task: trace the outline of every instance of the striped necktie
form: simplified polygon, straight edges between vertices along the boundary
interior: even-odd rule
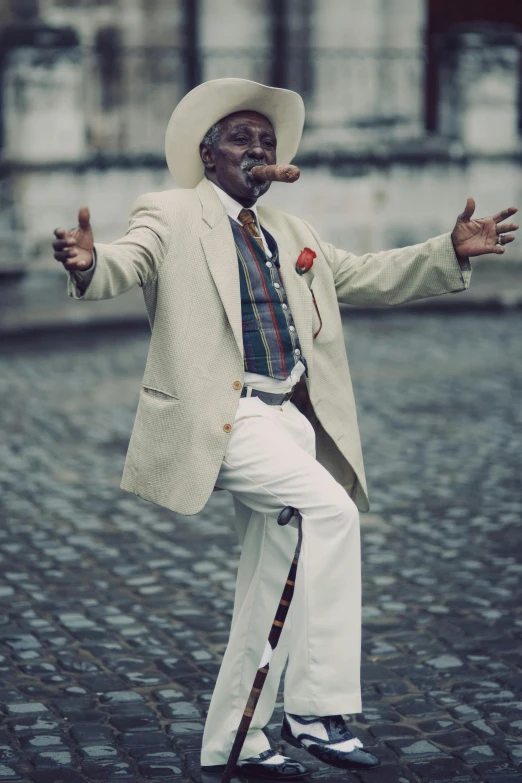
[[[258,230],[254,212],[248,209],[242,209],[237,217],[246,231],[257,243],[261,249],[265,254],[265,250],[262,238]]]

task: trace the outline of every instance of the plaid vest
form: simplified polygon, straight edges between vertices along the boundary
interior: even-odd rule
[[[277,243],[265,229],[263,232],[273,257],[269,259],[254,239],[235,221],[230,218],[238,259],[239,269],[245,370],[283,380],[287,378],[299,360],[306,366],[280,273]]]

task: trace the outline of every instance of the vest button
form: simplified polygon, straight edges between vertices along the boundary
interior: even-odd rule
[[[238,380],[237,380],[233,382],[233,388],[236,390],[240,390],[242,387],[242,383]]]
[[[228,423],[226,424],[224,424],[223,427],[224,432],[229,433],[232,429],[232,425]]]

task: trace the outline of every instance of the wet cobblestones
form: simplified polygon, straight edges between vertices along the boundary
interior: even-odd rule
[[[179,517],[118,490],[149,338],[140,333],[113,334],[11,343],[0,356],[0,489],[3,509],[0,539],[0,781],[51,783],[199,780],[199,749],[204,718],[228,632],[238,551],[230,523],[232,508],[228,493],[215,493],[204,512],[194,517]],[[521,469],[522,317],[518,314],[442,316],[394,312],[368,318],[349,311],[344,317],[372,499],[372,513],[363,518],[364,582],[363,713],[354,717],[354,731],[384,762],[376,771],[351,775],[324,767],[292,748],[288,752],[310,766],[313,780],[345,779],[370,783],[434,783],[442,781],[513,783],[522,779]],[[278,748],[281,702],[268,729]]]

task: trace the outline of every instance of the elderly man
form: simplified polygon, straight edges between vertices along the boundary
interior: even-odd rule
[[[471,275],[469,256],[503,252],[517,225],[501,222],[517,211],[512,207],[491,218],[473,220],[474,203],[469,199],[452,232],[411,247],[357,257],[322,240],[306,221],[274,209],[256,207],[256,200],[269,189],[250,173],[254,165],[290,162],[298,148],[304,120],[304,105],[298,94],[240,79],[221,79],[195,87],[176,107],[167,131],[166,158],[180,189],[144,195],[134,205],[127,235],[111,244],[94,244],[87,207],[81,208],[76,230],[56,229],[55,256],[70,274],[69,295],[83,301],[114,297],[137,285],[142,287],[153,333],[121,487],[183,515],[196,514],[203,508],[214,488],[229,490],[234,497],[237,529],[242,548],[231,633],[206,722],[202,753],[202,767],[219,770],[226,761],[263,650],[296,543],[296,527],[279,527],[275,521],[284,506],[297,507],[302,517],[303,544],[292,606],[239,761],[241,769],[263,776],[293,778],[307,773],[303,766],[273,752],[263,729],[271,717],[283,668],[286,662],[283,738],[329,764],[347,769],[372,768],[380,763],[349,730],[342,716],[360,712],[360,555],[358,513],[369,509],[355,410],[338,302],[359,305],[398,305],[409,300],[466,290]],[[295,265],[305,249],[308,263],[303,275]]]

